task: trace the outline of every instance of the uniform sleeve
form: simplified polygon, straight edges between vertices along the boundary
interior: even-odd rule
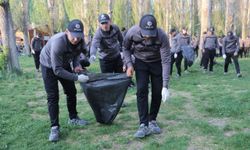
[[[73,66],[74,68],[78,66],[80,66],[80,54],[76,56],[73,58]],[[85,55],[86,55],[87,48],[84,40],[83,39],[81,46],[81,53]]]
[[[78,78],[78,76],[74,74],[69,72],[63,68],[63,52],[61,46],[60,48],[61,44],[57,43],[51,45],[51,62],[52,68],[54,72],[54,74],[64,79],[70,80],[72,81],[76,81]]]
[[[34,36],[31,41],[31,45],[30,45],[32,50],[34,50],[34,40],[35,42],[34,38]]]
[[[90,56],[94,55],[95,56],[97,52],[98,48],[100,48],[101,38],[101,34],[100,36],[99,30],[97,30],[93,38],[91,45],[90,52]]]
[[[131,57],[132,51],[131,49],[133,41],[132,40],[132,30],[130,29],[127,33],[125,37],[124,38],[123,42],[123,46],[122,50],[123,48],[124,61],[127,67],[129,67],[133,66],[132,59]]]
[[[223,38],[222,47],[222,54],[225,54],[226,50],[225,47],[226,49],[226,40],[227,39]]]
[[[169,84],[170,77],[169,73],[170,75],[170,67],[171,59],[170,48],[169,41],[167,36],[164,32],[163,30],[162,33],[162,34],[160,38],[162,43],[160,50],[161,56],[162,69],[163,69],[162,73],[163,81],[163,87],[164,87],[168,88]]]
[[[118,29],[118,40],[120,44],[121,48],[121,52],[122,51],[123,37],[123,36],[119,28]]]

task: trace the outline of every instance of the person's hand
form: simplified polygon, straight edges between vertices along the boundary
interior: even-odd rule
[[[176,52],[174,55],[174,58],[177,58],[178,54]]]
[[[123,72],[126,72],[127,67],[125,66],[127,65],[123,65]]]
[[[34,54],[35,54],[35,52],[32,48],[31,53]]]
[[[80,66],[78,66],[74,68],[74,72],[77,73],[79,73],[85,70]]]
[[[84,83],[88,81],[89,79],[89,77],[83,74],[79,75],[78,76],[78,80],[77,81]]]
[[[92,65],[93,61],[94,63],[96,59],[96,56],[92,55],[91,55],[89,59],[89,61]]]
[[[170,94],[167,88],[165,87],[163,87],[162,90],[161,95],[162,93],[162,101],[165,102],[168,100],[169,100],[170,96]]]
[[[132,67],[128,67],[126,71],[128,77],[132,77],[134,72],[134,68]]]
[[[203,49],[202,52],[205,53],[205,49]]]
[[[227,55],[226,57],[226,54],[223,54],[223,59],[226,59]]]
[[[236,52],[235,51],[234,56],[237,56],[238,54],[238,52]]]

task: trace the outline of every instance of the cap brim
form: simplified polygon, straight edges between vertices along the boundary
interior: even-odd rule
[[[110,21],[108,20],[104,20],[100,21],[100,24],[107,23]]]
[[[84,36],[83,32],[70,32],[73,37],[79,38],[83,38]]]
[[[157,29],[151,30],[149,30],[141,29],[141,33],[143,37],[156,37],[157,35]]]

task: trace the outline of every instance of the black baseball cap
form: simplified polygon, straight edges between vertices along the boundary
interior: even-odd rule
[[[100,14],[98,18],[99,23],[103,24],[104,23],[108,23],[110,20],[110,18],[108,14],[103,14],[105,13],[101,14]]]
[[[84,27],[81,21],[77,19],[73,19],[75,20],[70,21],[70,23],[69,23],[67,28],[68,30],[72,35],[73,36],[79,38],[83,38],[84,36]]]
[[[143,37],[156,37],[157,35],[157,24],[156,20],[154,16],[149,14],[147,14],[143,16],[142,17],[140,21],[140,24],[139,25],[141,29],[141,33]]]
[[[174,33],[175,31],[176,33],[176,29],[175,28],[171,28],[173,29],[170,29],[170,34]]]

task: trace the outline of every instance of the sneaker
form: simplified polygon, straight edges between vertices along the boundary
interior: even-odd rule
[[[149,128],[152,134],[158,134],[162,133],[162,131],[155,120],[153,120],[149,122]]]
[[[150,130],[145,124],[141,124],[138,130],[137,131],[134,135],[135,138],[144,138],[146,136],[151,134]]]
[[[185,74],[189,74],[190,72],[187,70],[184,71]]]
[[[238,78],[242,77],[242,76],[239,72],[237,75]]]
[[[224,72],[224,75],[227,75],[228,73],[229,72]]]
[[[207,72],[207,70],[205,69],[203,69],[203,73],[206,74]]]
[[[87,125],[88,123],[88,122],[84,120],[79,118],[78,116],[77,118],[71,119],[68,120],[68,124],[72,125],[83,126]]]
[[[181,75],[177,73],[176,76],[177,79],[181,77]]]
[[[59,128],[58,126],[53,126],[52,128],[51,126],[51,131],[49,137],[49,141],[53,142],[57,142],[59,139],[59,131],[60,133]]]

